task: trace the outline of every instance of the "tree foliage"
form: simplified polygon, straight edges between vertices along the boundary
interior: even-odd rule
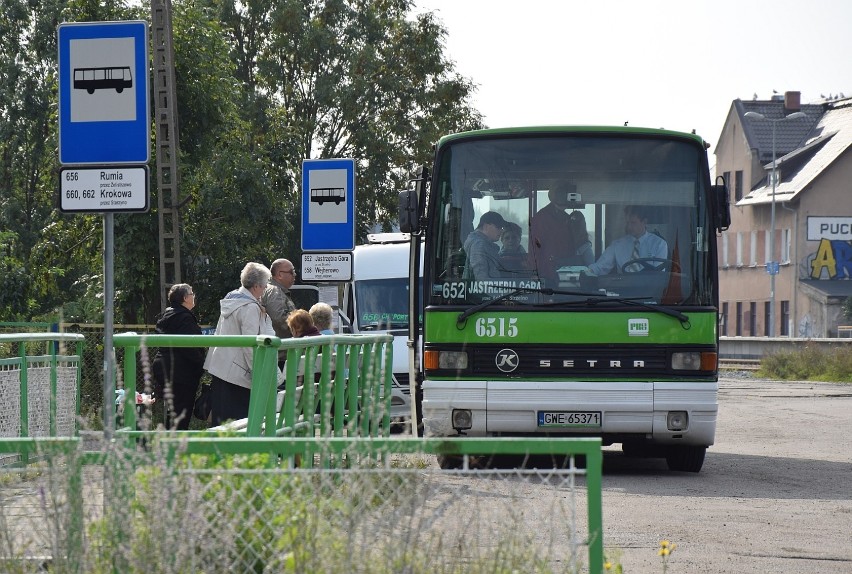
[[[279,256],[300,262],[301,163],[306,158],[353,157],[356,161],[358,237],[377,224],[389,228],[394,218],[397,192],[405,186],[410,168],[429,159],[432,146],[442,134],[481,127],[481,116],[468,104],[474,85],[456,73],[443,51],[445,31],[432,14],[413,15],[410,0],[173,0],[172,16],[178,102],[182,279],[196,288],[202,322],[215,322],[220,296],[237,285],[239,271],[249,259],[269,263]],[[62,308],[91,310],[91,305],[70,305],[102,288],[102,218],[57,213],[56,27],[59,22],[149,18],[146,6],[128,6],[123,2],[0,0],[0,48],[7,56],[0,63],[0,242],[3,270],[2,319],[30,319]],[[115,216],[116,317],[126,322],[151,321],[159,310],[159,272],[155,181],[152,176],[152,213]]]

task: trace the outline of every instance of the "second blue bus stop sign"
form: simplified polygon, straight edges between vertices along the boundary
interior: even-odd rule
[[[322,160],[304,160],[302,166],[302,251],[353,251],[355,244],[355,166],[353,159],[324,159]]]

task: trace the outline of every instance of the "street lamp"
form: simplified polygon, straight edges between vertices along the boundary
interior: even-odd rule
[[[772,181],[771,212],[769,251],[768,271],[770,275],[770,298],[769,321],[769,337],[775,337],[775,277],[778,272],[777,262],[774,261],[775,249],[774,250],[775,226],[775,215],[776,193],[777,178],[776,173],[776,124],[782,121],[808,117],[803,112],[799,111],[777,119],[767,118],[765,115],[752,111],[744,113],[744,117],[756,120],[761,120],[770,121],[772,126],[772,166],[771,177]]]

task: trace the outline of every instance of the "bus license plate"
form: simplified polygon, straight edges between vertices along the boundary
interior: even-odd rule
[[[601,427],[602,421],[601,412],[554,411],[538,411],[538,427]]]

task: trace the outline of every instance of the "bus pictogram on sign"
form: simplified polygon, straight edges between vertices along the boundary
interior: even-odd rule
[[[94,94],[95,90],[102,89],[114,89],[118,94],[122,93],[125,88],[131,88],[133,85],[130,66],[115,66],[111,67],[75,68],[73,71],[73,88],[86,90],[90,94]]]

